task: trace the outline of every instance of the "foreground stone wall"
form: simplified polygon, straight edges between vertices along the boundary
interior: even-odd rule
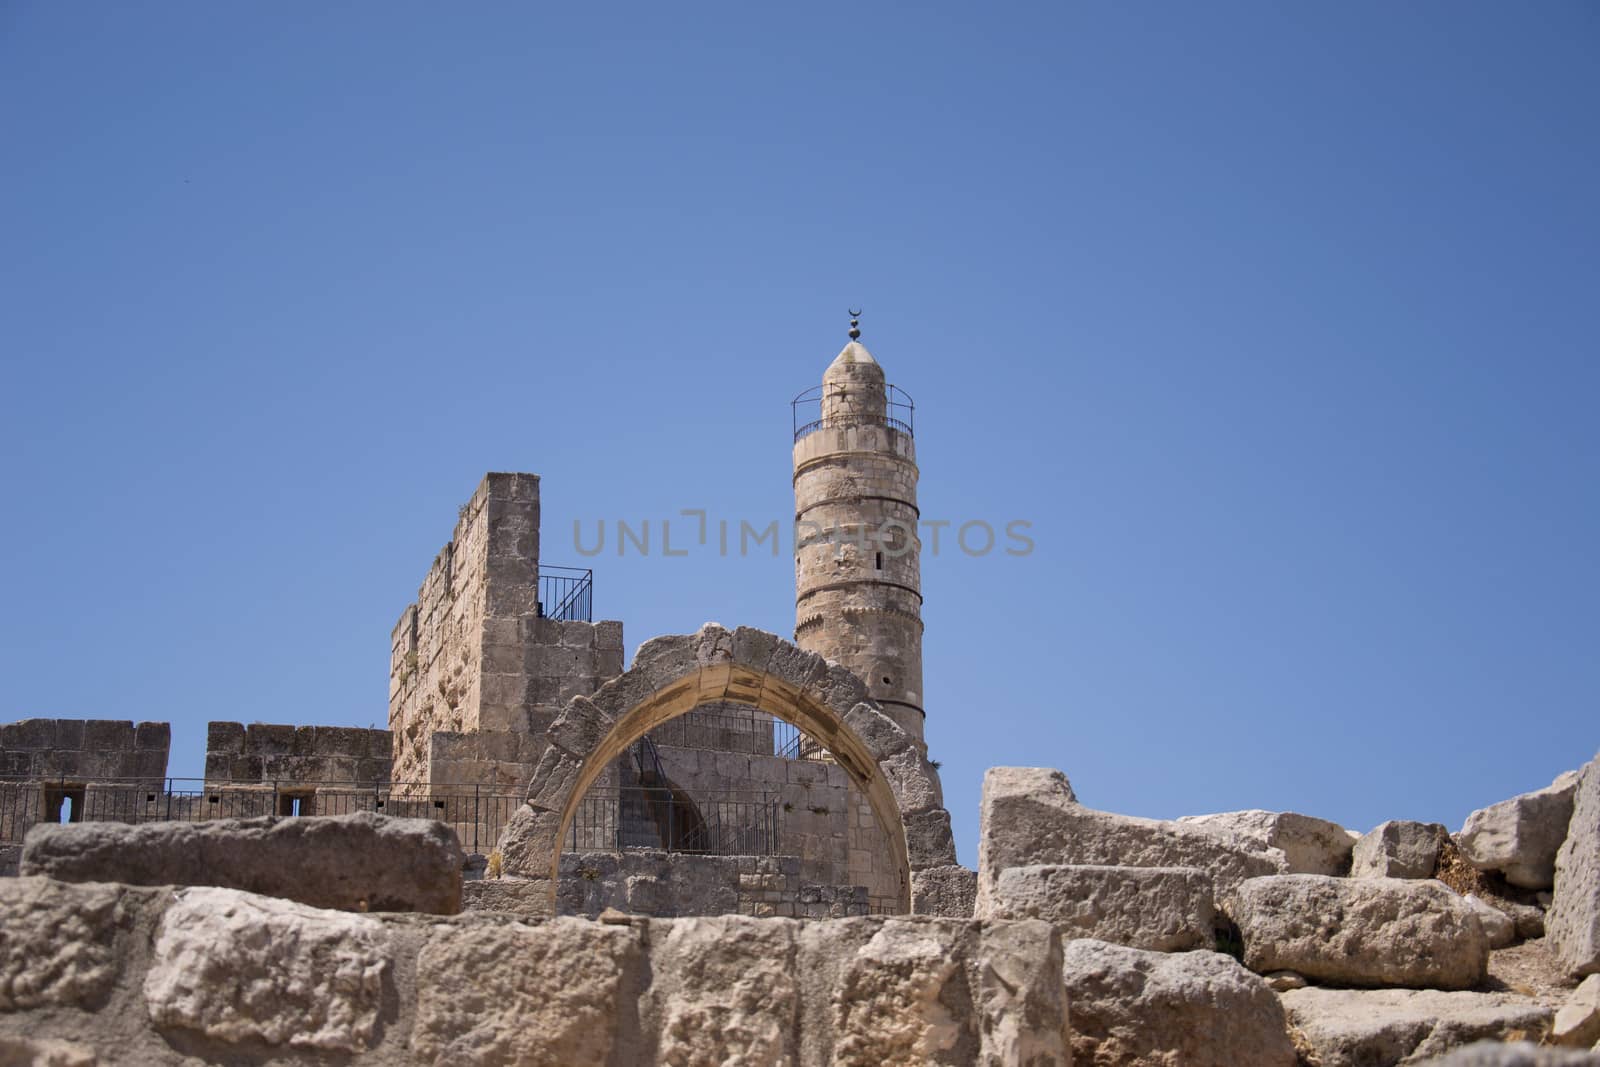
[[[0,1049],[10,1062],[102,1064],[258,1063],[616,1065],[690,1064],[899,1065],[1052,1065],[1069,1063],[1060,943],[1044,923],[898,918],[808,922],[740,917],[632,920],[620,926],[570,917],[534,923],[490,914],[402,918],[335,912],[221,888],[134,888],[22,878],[0,883]]]

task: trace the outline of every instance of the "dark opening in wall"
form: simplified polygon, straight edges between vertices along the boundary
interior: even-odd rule
[[[314,794],[280,794],[278,801],[278,815],[283,816],[305,816],[313,814]]]
[[[875,569],[881,571],[883,568],[883,555],[881,551],[876,553]]]
[[[45,787],[45,813],[50,821],[62,823],[74,823],[82,821],[85,798],[85,788],[81,786],[64,785]]]

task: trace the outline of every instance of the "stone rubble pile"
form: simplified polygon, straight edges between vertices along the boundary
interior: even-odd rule
[[[975,916],[983,918],[1027,918],[1048,921],[1061,935],[1074,1051],[1079,1061],[1101,1065],[1303,1064],[1324,1067],[1390,1067],[1455,1053],[1463,1064],[1600,1062],[1600,762],[1600,758],[1543,789],[1472,813],[1459,835],[1437,824],[1395,820],[1362,834],[1298,813],[1243,811],[1163,821],[1107,813],[1081,804],[1064,773],[1044,768],[994,768],[984,782]],[[1528,950],[1551,967],[1554,985],[1541,991],[1491,977],[1494,953],[1542,936]],[[1457,891],[1443,880],[1451,863],[1477,881],[1474,892]],[[1584,1052],[1527,1051],[1516,1045],[1521,1038]],[[1569,994],[1563,989],[1586,975],[1595,975]]]
[[[1204,1067],[1561,1067],[1600,1063],[1600,757],[1547,788],[1474,812],[1455,836],[1437,825],[1392,820],[1363,835],[1309,816],[1248,810],[1164,822],[1086,808],[1060,770],[997,767],[985,777],[976,877],[926,883],[973,918],[914,916],[800,920],[724,915],[656,920],[606,909],[596,918],[541,918],[549,883],[482,882],[463,894],[460,851],[446,827],[373,816],[185,825],[45,827],[27,837],[20,878],[0,879],[0,1064],[110,1065],[202,1063],[756,1065]]]

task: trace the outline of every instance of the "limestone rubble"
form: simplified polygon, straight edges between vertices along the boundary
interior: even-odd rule
[[[1314,875],[1283,875],[1248,880],[1240,886],[1234,916],[1244,942],[1244,964],[1259,973],[1288,970],[1336,984],[1461,990],[1473,987],[1486,978],[1489,944],[1477,914],[1467,901],[1438,882],[1380,878],[1341,879]]]
[[[1577,772],[1566,772],[1544,789],[1510,798],[1470,814],[1455,840],[1465,859],[1481,870],[1499,870],[1513,886],[1543,891],[1553,887],[1557,852],[1567,836],[1578,778]]]
[[[1357,1067],[1595,1063],[1600,1060],[1599,974],[1574,991],[1600,932],[1599,760],[1576,781],[1572,824],[1557,856],[1550,912],[1490,879],[1469,895],[1422,875],[1437,827],[1389,822],[1357,843],[1333,822],[1250,811],[1169,823],[1086,809],[1058,770],[998,767],[985,779],[979,871],[934,862],[914,872],[911,903],[945,916],[777,919],[722,913],[740,901],[682,854],[660,861],[686,870],[664,882],[646,854],[564,855],[564,860],[614,864],[619,896],[598,876],[576,905],[546,878],[462,880],[465,865],[449,828],[375,816],[173,824],[40,827],[29,838],[23,865],[39,874],[0,879],[0,1062],[89,1067],[114,1064],[575,1065],[1092,1065],[1098,1067]],[[1502,958],[1526,969],[1490,971],[1491,953],[1510,943]],[[268,868],[303,855],[298,879]],[[737,873],[746,858],[707,857]],[[547,916],[567,905],[596,918]],[[1548,920],[1550,938],[1521,943]],[[1343,869],[1348,873],[1289,873],[1291,868]],[[245,882],[257,891],[200,883]]]
[[[1547,934],[1563,965],[1576,977],[1600,972],[1600,756],[1583,767],[1577,787],[1568,832],[1555,860],[1555,884],[1553,900],[1546,919]]]

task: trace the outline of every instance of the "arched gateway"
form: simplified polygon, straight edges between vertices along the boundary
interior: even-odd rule
[[[938,774],[926,758],[925,746],[882,712],[853,673],[764,631],[707,624],[694,634],[657,637],[639,648],[633,667],[588,697],[573,697],[547,731],[549,746],[534,772],[526,805],[508,823],[499,845],[506,873],[549,880],[554,901],[561,845],[583,795],[615,758],[650,730],[701,705],[725,701],[753,706],[790,722],[823,745],[868,800],[889,844],[901,911],[912,911],[914,873],[954,868],[956,857]]]

